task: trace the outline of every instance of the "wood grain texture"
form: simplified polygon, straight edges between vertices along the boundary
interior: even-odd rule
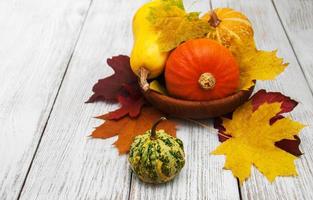
[[[281,1],[277,0],[273,0],[274,4],[276,7],[277,11],[284,26],[286,32],[289,38],[299,62],[303,70],[310,85],[311,91],[313,91],[313,37],[313,1],[311,0],[296,0],[298,1],[290,0]]]
[[[94,0],[91,7],[71,62],[46,129],[21,195],[21,199],[42,199],[46,200],[65,199],[128,199],[131,173],[125,156],[119,156],[117,151],[112,144],[117,138],[105,140],[88,138],[95,126],[99,125],[103,121],[92,118],[116,108],[118,106],[103,103],[89,104],[84,103],[92,93],[92,86],[99,79],[109,75],[113,72],[106,64],[106,59],[112,56],[120,54],[129,54],[132,45],[131,18],[134,12],[144,1],[135,1],[130,4],[128,0]]]
[[[232,7],[242,11],[248,15],[254,26],[256,40],[259,48],[270,50],[278,48],[278,54],[286,59],[290,64],[286,71],[274,81],[258,82],[258,88],[264,88],[273,91],[279,91],[295,99],[300,102],[299,106],[292,113],[293,118],[309,125],[312,125],[313,109],[313,99],[310,90],[295,56],[290,45],[271,1],[267,0],[260,1],[258,0],[212,0],[213,7]],[[300,136],[302,141],[301,148],[305,153],[296,162],[298,170],[299,176],[295,178],[277,178],[274,183],[269,183],[257,170],[253,170],[251,178],[241,186],[242,198],[245,199],[313,199],[313,174],[312,170],[313,160],[313,148],[311,143],[313,139],[313,135],[311,134],[313,130],[312,126],[307,126]],[[281,2],[285,4],[287,2]]]
[[[178,176],[173,181],[166,184],[157,186],[144,184],[134,175],[132,177],[132,181],[130,195],[130,199],[134,200],[143,199],[160,199],[164,200],[169,199],[179,199],[183,200],[202,199],[239,199],[239,193],[236,179],[231,174],[231,172],[226,172],[222,169],[223,157],[210,156],[210,152],[215,149],[219,143],[216,135],[217,131],[213,129],[211,121],[203,121],[209,126],[209,130],[183,121],[181,120],[177,136],[184,141],[186,156],[186,165]],[[184,0],[185,6],[189,11],[200,11],[205,12],[210,9],[210,2],[207,0],[198,1],[188,0]]]
[[[0,98],[0,197],[1,200],[17,198],[22,186],[32,159],[51,109],[60,84],[76,42],[87,11],[89,6],[90,0],[56,0],[52,1],[30,0],[27,1],[19,0],[13,1],[0,1]]]
[[[120,156],[111,144],[117,139],[97,140],[86,137],[100,121],[91,118],[115,108],[115,105],[100,103],[87,105],[83,103],[91,94],[92,85],[100,78],[112,73],[105,63],[106,58],[118,54],[129,54],[132,45],[131,18],[136,9],[148,0],[134,1],[130,3],[126,0],[94,0],[58,97],[21,195],[21,199],[172,199],[240,199],[237,182],[230,172],[222,169],[224,157],[208,155],[219,143],[210,121],[203,121],[210,126],[206,129],[187,122],[180,122],[178,137],[184,141],[187,158],[186,165],[179,176],[172,182],[159,186],[144,184],[134,175],[132,176],[125,156]],[[45,32],[45,27],[55,28],[54,23],[40,24],[33,30],[43,30],[19,38],[24,30],[22,26],[16,31],[3,31],[6,37],[0,38],[8,48],[21,43],[21,49],[1,51],[0,80],[9,84],[0,91],[0,122],[5,124],[2,134],[9,139],[0,142],[0,158],[5,158],[6,163],[0,166],[1,199],[14,199],[19,189],[14,186],[21,184],[32,155],[37,144],[44,126],[42,119],[47,119],[52,101],[65,68],[52,68],[61,65],[60,59],[65,57],[63,54],[74,37],[79,23],[85,11],[81,5],[88,5],[86,0],[79,3],[53,1],[57,3],[44,4],[46,11],[57,6],[57,11],[51,20],[59,20],[69,29],[73,31],[73,35],[64,37],[64,29],[59,30],[57,40],[52,42],[53,35],[50,30]],[[312,126],[313,108],[313,98],[273,6],[270,0],[212,0],[213,7],[230,6],[243,11],[249,16],[254,25],[257,43],[260,48],[268,50],[278,48],[279,54],[291,63],[286,72],[275,81],[259,82],[256,90],[263,88],[274,91],[280,91],[298,100],[300,104],[293,113],[292,117]],[[242,199],[312,199],[313,183],[312,168],[313,166],[312,129],[309,125],[301,134],[302,143],[301,147],[305,154],[296,163],[299,170],[299,178],[278,178],[272,185],[257,171],[253,169],[253,176],[241,187]],[[194,11],[208,11],[210,2],[187,0],[186,7]],[[46,45],[38,43],[38,54],[32,52],[35,48],[31,46],[39,35],[50,33]],[[8,15],[15,7],[1,1],[0,8],[12,8],[2,10]],[[67,13],[68,20],[60,20],[55,15]],[[48,58],[41,60],[39,55],[46,53],[47,49],[51,51]],[[19,67],[15,70],[5,70],[4,66]],[[23,27],[34,26],[31,20],[26,17],[28,24]],[[0,17],[0,25],[8,23]],[[31,60],[27,53],[40,60]],[[18,29],[12,25],[3,28]],[[40,69],[41,64],[51,68]],[[16,55],[23,55],[13,62]],[[23,126],[18,126],[19,122],[24,120]],[[80,15],[75,15],[76,10],[80,10]],[[48,65],[50,59],[56,63]],[[26,10],[27,6],[23,5],[19,7]],[[11,55],[9,60],[4,59],[7,55]],[[54,43],[61,44],[57,49]],[[71,5],[68,12],[65,7]],[[16,22],[15,18],[10,23]]]

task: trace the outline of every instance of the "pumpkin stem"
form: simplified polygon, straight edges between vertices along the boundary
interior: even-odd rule
[[[141,67],[140,67],[139,71],[140,85],[141,87],[145,92],[148,91],[149,87],[149,82],[148,84],[147,79],[149,74],[149,70],[145,69],[147,68]]]
[[[149,137],[153,140],[157,139],[156,138],[156,128],[159,123],[165,120],[168,120],[164,117],[162,117],[155,122],[154,123],[151,129],[151,133],[150,134],[152,135]]]
[[[221,20],[220,20],[215,12],[216,11],[211,11],[211,16],[208,22],[212,27],[216,28],[221,22]]]
[[[198,82],[201,88],[205,90],[209,90],[213,88],[214,88],[215,84],[216,84],[216,80],[212,74],[208,72],[204,72],[206,73],[201,74],[198,80]]]

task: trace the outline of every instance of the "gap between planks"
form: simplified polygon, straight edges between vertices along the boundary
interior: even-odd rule
[[[240,200],[242,200],[242,193],[239,179],[237,178],[236,177],[237,182],[236,180],[237,184],[239,197]],[[210,10],[213,10],[214,9],[213,6],[212,0],[209,0],[210,8]]]
[[[283,23],[280,15],[277,8],[275,3],[274,0],[271,0],[273,6],[280,23],[282,26],[284,33],[285,34],[290,46],[295,57],[297,63],[300,67],[301,71],[304,76],[306,82],[309,88],[312,95],[313,97],[313,89],[310,84],[307,77],[306,73],[305,73],[302,65],[299,59],[294,47],[292,43],[289,35],[287,31],[286,30],[284,23]]]
[[[91,6],[93,2],[93,0],[90,0],[90,2],[84,18],[81,26],[79,30],[79,33],[76,40],[74,44],[74,47],[70,56],[63,75],[59,86],[55,97],[54,99],[46,121],[42,132],[39,139],[29,166],[26,173],[25,177],[19,192],[18,195],[17,200],[21,199],[20,198],[30,171],[34,160],[40,145],[42,138],[44,134],[50,118],[52,112],[54,108],[54,106],[56,102],[61,88],[65,77],[66,75],[73,56],[75,52],[76,48],[78,42],[82,31],[86,21]]]

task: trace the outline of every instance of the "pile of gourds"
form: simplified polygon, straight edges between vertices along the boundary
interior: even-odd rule
[[[236,61],[236,49],[244,42],[253,37],[253,30],[250,22],[246,16],[239,12],[228,8],[222,8],[216,9],[205,14],[201,19],[209,23],[212,30],[203,38],[193,39],[184,42],[179,45],[173,50],[165,52],[160,49],[158,42],[158,33],[152,26],[148,20],[148,16],[150,9],[159,5],[160,1],[154,0],[143,5],[136,13],[133,19],[133,23],[134,45],[131,53],[130,62],[133,71],[140,79],[141,87],[145,90],[149,89],[149,84],[146,79],[154,79],[164,73],[165,85],[167,91],[170,96],[181,99],[197,101],[205,101],[223,98],[232,94],[238,90],[240,78],[239,67]],[[185,163],[183,145],[181,140],[168,135],[162,130],[156,132],[155,128],[159,121],[144,134],[136,137],[130,149],[129,160],[132,168],[141,180],[151,183],[162,183],[171,180],[181,170]]]
[[[251,23],[246,16],[239,12],[229,8],[219,8],[205,14],[201,19],[209,23],[211,27],[211,31],[207,34],[206,38],[194,39],[185,42],[181,44],[173,51],[165,52],[160,49],[158,45],[158,33],[152,26],[148,19],[149,10],[154,7],[158,6],[159,1],[151,1],[140,8],[135,15],[133,21],[134,45],[131,54],[130,60],[132,69],[141,79],[142,87],[147,90],[149,86],[145,79],[153,79],[159,76],[164,72],[166,88],[169,95],[180,99],[200,101],[219,99],[228,96],[237,91],[239,84],[239,67],[236,61],[236,50],[241,43],[247,41],[251,38],[253,41],[253,31]]]

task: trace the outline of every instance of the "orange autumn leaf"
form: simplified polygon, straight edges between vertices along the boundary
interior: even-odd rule
[[[158,119],[164,115],[154,108],[152,107],[143,107],[140,115],[136,118],[131,118],[127,116],[119,120],[107,120],[107,115],[96,117],[100,119],[106,120],[105,122],[94,130],[91,135],[94,138],[100,138],[104,139],[112,137],[118,135],[118,139],[114,144],[118,149],[120,154],[128,153],[129,150],[135,136],[143,134],[148,130],[151,129],[153,123]],[[176,137],[176,123],[170,120],[166,120],[158,125],[157,129],[164,129],[166,133]]]

